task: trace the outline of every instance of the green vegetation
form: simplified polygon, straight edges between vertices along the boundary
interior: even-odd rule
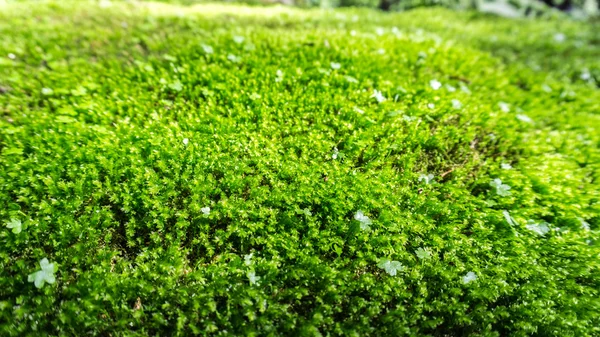
[[[108,7],[81,2],[23,3],[0,6],[0,335],[200,335],[489,336],[598,336],[600,332],[600,91],[600,43],[597,26],[569,21],[505,20],[479,14],[430,8],[391,15],[368,10],[325,11],[216,5],[184,6],[152,3],[115,3]]]

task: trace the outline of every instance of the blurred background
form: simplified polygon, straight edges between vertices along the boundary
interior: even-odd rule
[[[273,4],[282,4],[291,6],[332,8],[337,7],[363,7],[374,8],[385,11],[400,11],[420,7],[441,6],[454,9],[473,9],[501,16],[512,17],[562,16],[580,19],[597,19],[600,14],[600,0],[226,0],[223,2],[239,2],[258,5]],[[165,2],[183,4],[193,4],[207,2],[209,0],[159,0]]]

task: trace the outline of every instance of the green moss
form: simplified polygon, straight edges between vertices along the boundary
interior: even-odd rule
[[[212,5],[185,7],[164,4],[116,3],[106,8],[81,2],[0,4],[0,220],[10,226],[0,229],[0,335],[321,335],[380,335],[591,336],[600,334],[599,191],[600,63],[596,26],[568,21],[512,21],[435,9],[387,15],[367,10],[328,11]],[[52,264],[56,282],[37,289],[27,276],[37,272],[44,257]]]

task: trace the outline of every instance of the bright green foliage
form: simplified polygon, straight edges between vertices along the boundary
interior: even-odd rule
[[[0,231],[0,336],[136,335],[385,336],[600,336],[599,202],[600,198],[600,63],[597,27],[569,21],[513,21],[436,9],[389,15],[367,10],[327,11],[211,5],[195,7],[125,2],[106,7],[78,0],[0,5],[0,220],[22,219],[26,226],[18,235],[5,227]],[[60,266],[52,283],[38,289],[27,280],[44,257]],[[496,193],[502,185],[510,186],[510,193]]]

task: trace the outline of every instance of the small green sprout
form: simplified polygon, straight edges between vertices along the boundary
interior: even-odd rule
[[[381,103],[385,101],[386,99],[385,95],[384,97],[381,91],[375,89],[372,95],[370,96],[373,98],[379,103]]]
[[[22,230],[22,224],[21,220],[13,218],[10,218],[12,219],[8,222],[6,222],[6,227],[13,230],[11,231],[15,234],[19,234]]]
[[[423,260],[431,258],[431,254],[428,250],[421,247],[415,251],[415,253],[419,259]]]
[[[434,179],[434,175],[432,174],[424,175],[426,174],[421,174],[418,179],[419,182],[423,182],[426,184],[430,184],[432,183]]]
[[[510,112],[510,105],[508,103],[504,102],[499,102],[498,105],[501,111],[506,112],[506,113]]]
[[[529,117],[527,115],[521,114],[519,114],[515,117],[519,120],[526,123],[533,123],[533,120]]]
[[[360,223],[360,226],[361,230],[367,230],[371,227],[369,227],[372,223],[371,219],[367,216],[360,210],[358,210],[355,215],[354,218],[356,220]]]
[[[430,85],[433,90],[437,90],[441,88],[442,86],[441,82],[438,81],[434,79],[430,81]]]
[[[590,224],[587,222],[582,218],[578,218],[578,220],[579,220],[581,224],[581,228],[585,231],[589,231],[590,229]]]
[[[227,59],[232,62],[235,63],[239,63],[241,60],[241,58],[233,54],[228,54]]]
[[[334,147],[333,153],[332,155],[332,159],[334,160],[338,158],[339,150],[338,151],[337,147]]]
[[[517,223],[511,215],[510,215],[508,211],[504,210],[503,213],[503,215],[508,224],[512,227],[514,227],[518,225]]]
[[[169,88],[173,90],[178,92],[182,91],[183,87],[182,83],[178,80],[174,82],[169,84]]]
[[[452,99],[451,101],[453,109],[457,109],[457,110],[462,108],[462,104],[459,100],[455,99]]]
[[[478,277],[477,276],[474,272],[469,272],[464,276],[462,278],[462,282],[465,284],[467,284],[476,280],[477,280]]]
[[[256,275],[254,270],[251,270],[246,273],[248,274],[246,274],[249,280],[250,285],[257,285],[260,279],[260,277]]]
[[[512,188],[510,186],[502,183],[501,179],[497,178],[490,182],[490,186],[495,187],[496,189],[496,194],[500,196],[508,196],[512,194],[509,190]]]
[[[392,261],[388,259],[381,259],[377,266],[381,269],[384,269],[389,275],[394,276],[398,273],[396,272],[401,272],[405,270],[405,268],[400,262],[396,261]]]
[[[203,51],[207,54],[211,54],[214,53],[214,49],[211,46],[207,45],[202,45],[202,47]]]
[[[540,236],[545,236],[550,230],[549,226],[544,222],[538,223],[533,220],[528,220],[527,223],[526,228],[530,230],[536,234]]]
[[[55,268],[54,263],[49,263],[48,258],[43,258],[40,263],[41,270],[35,272],[29,275],[28,276],[28,282],[34,282],[35,288],[42,288],[45,282],[51,284],[55,283],[55,274],[54,276]]]
[[[250,266],[252,264],[252,260],[251,260],[253,256],[253,253],[249,253],[251,254],[244,255],[244,263],[246,266]]]

